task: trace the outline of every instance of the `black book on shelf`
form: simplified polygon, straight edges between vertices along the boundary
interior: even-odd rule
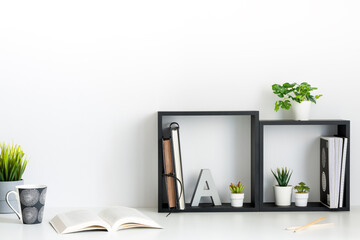
[[[345,176],[346,157],[347,139],[340,137],[321,137],[320,144],[320,187],[320,201],[326,206],[332,209],[342,207],[343,203],[344,182]]]
[[[333,184],[330,183],[330,176],[331,171],[329,168],[334,165],[334,155],[335,157],[334,148],[334,139],[321,137],[320,140],[320,202],[326,206],[330,208],[333,208],[334,206],[331,202],[331,196],[333,193]]]

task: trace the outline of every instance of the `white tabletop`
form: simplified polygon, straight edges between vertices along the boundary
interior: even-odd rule
[[[48,222],[56,214],[77,208],[63,209],[46,209],[43,223],[34,225],[22,225],[14,214],[0,214],[0,240],[47,239],[75,239],[79,240],[84,239],[130,239],[134,240],[139,239],[155,240],[196,239],[308,239],[324,239],[329,240],[334,239],[338,240],[347,239],[360,239],[359,235],[360,221],[360,207],[352,207],[350,212],[263,212],[241,213],[174,213],[167,217],[165,213],[158,213],[156,209],[146,208],[137,208],[164,227],[164,229],[135,229],[121,230],[117,232],[96,231],[75,233],[62,235],[56,233]],[[308,229],[295,233],[283,229],[292,226],[301,226],[323,216],[327,217],[322,223],[334,222],[333,226]]]

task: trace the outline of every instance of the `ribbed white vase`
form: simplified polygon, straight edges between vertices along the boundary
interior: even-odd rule
[[[306,207],[307,205],[309,194],[307,193],[295,193],[295,206],[300,207]]]
[[[234,207],[243,207],[244,193],[231,193],[231,206]]]

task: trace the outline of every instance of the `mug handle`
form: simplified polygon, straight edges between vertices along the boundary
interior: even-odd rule
[[[12,193],[16,195],[17,193],[14,191],[9,191],[8,193],[7,191],[6,198],[6,202],[11,209],[16,213],[17,217],[21,220],[21,218],[19,212],[16,211],[10,203],[8,197],[9,199],[9,195]]]

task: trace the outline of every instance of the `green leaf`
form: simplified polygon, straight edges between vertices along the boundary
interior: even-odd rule
[[[289,110],[291,106],[291,104],[290,100],[284,100],[286,101],[282,102],[282,106],[280,106],[284,109]]]
[[[279,109],[280,105],[278,101],[276,101],[275,104],[275,108],[273,109],[277,112]]]
[[[289,170],[285,167],[280,170],[280,168],[277,168],[276,173],[272,170],[271,171],[277,181],[279,186],[287,186],[291,177],[292,173],[293,172]]]
[[[304,193],[309,192],[310,188],[307,186],[306,185],[304,182],[300,182],[299,185],[294,187],[294,189],[296,189],[298,193]]]
[[[309,100],[314,103],[316,103],[316,101],[313,96],[308,96],[308,100]]]

